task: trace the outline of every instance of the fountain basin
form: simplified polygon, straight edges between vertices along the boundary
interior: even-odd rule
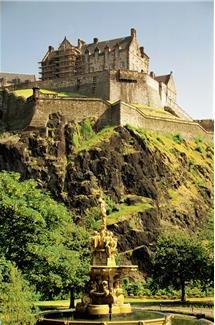
[[[160,312],[152,312],[144,311],[140,309],[137,309],[130,314],[112,315],[112,320],[109,320],[109,316],[102,315],[98,318],[92,319],[93,315],[87,318],[85,318],[82,314],[79,318],[75,319],[75,314],[74,310],[70,310],[54,311],[41,314],[38,319],[38,324],[43,325],[61,325],[65,324],[70,325],[114,325],[171,325],[171,316]]]

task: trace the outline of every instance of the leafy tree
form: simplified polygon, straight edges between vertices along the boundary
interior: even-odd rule
[[[23,274],[31,284],[35,285],[37,291],[41,293],[42,298],[52,299],[58,297],[63,297],[68,294],[69,287],[76,283],[81,287],[86,279],[89,265],[88,260],[88,250],[85,248],[88,241],[88,233],[82,228],[73,223],[71,214],[63,205],[56,202],[48,195],[37,188],[37,183],[33,180],[20,181],[20,175],[16,173],[1,172],[0,175],[0,231],[1,235],[0,248],[0,252],[9,260],[16,263],[17,267],[21,270]]]
[[[35,296],[32,290],[22,276],[21,272],[11,263],[7,261],[2,257],[0,260],[0,276],[1,298],[0,302],[1,310],[1,317],[4,323],[9,325],[22,324],[35,324],[35,317],[34,315],[35,309],[33,304],[35,300]]]
[[[187,284],[192,281],[199,280],[204,284],[212,283],[213,279],[213,259],[207,246],[206,246],[193,235],[192,236],[182,231],[175,231],[175,232],[164,234],[158,240],[153,262],[153,279],[154,285],[165,288],[172,285],[176,289],[181,289],[181,301],[186,301],[185,289]]]

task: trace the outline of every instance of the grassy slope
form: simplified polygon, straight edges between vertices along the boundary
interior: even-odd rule
[[[77,93],[65,92],[57,92],[44,89],[40,89],[40,92],[43,94],[49,94],[56,95],[62,97],[86,97],[83,95],[81,95]],[[22,90],[17,90],[13,92],[16,96],[21,96],[25,98],[27,98],[33,95],[33,90],[31,89],[20,89]]]
[[[134,103],[132,103],[132,107],[133,106],[139,109],[146,115],[158,117],[162,117],[174,119],[178,119],[179,118],[175,116],[168,112],[164,111],[164,109],[162,108],[155,108],[150,106]]]
[[[139,212],[142,212],[152,207],[151,203],[150,205],[151,200],[148,198],[143,198],[142,196],[142,202],[138,203],[134,205],[130,205],[122,204],[117,205],[118,211],[114,212],[113,212],[109,215],[108,216],[107,221],[107,225],[115,224],[122,221],[127,220],[129,220],[130,226],[132,226],[132,228],[138,230],[138,224],[136,224],[134,216],[136,214]]]

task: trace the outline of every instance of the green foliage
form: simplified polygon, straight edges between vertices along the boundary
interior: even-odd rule
[[[204,241],[205,245],[209,245],[208,246],[211,251],[211,253],[213,253],[214,241],[214,210],[212,209],[209,211],[208,218],[206,225],[200,231],[198,236],[200,240]]]
[[[84,140],[86,140],[93,136],[94,134],[95,136],[95,132],[94,132],[92,127],[92,123],[91,119],[88,118],[86,119],[81,123],[80,130],[80,134]]]
[[[87,232],[82,228],[75,225],[72,221],[72,217],[68,210],[61,204],[57,203],[46,194],[37,188],[37,184],[34,180],[20,181],[20,175],[16,173],[1,172],[0,175],[0,230],[1,234],[0,251],[8,260],[14,262],[31,284],[35,285],[36,290],[40,292],[43,299],[52,299],[58,297],[65,297],[68,293],[70,285],[75,284],[80,287],[85,280],[88,269],[88,253],[86,246],[89,236]]]
[[[183,231],[176,231],[173,233],[167,233],[161,236],[158,240],[153,261],[153,279],[155,284],[159,287],[164,287],[172,286],[177,289],[181,289],[182,293],[181,298],[183,302],[185,299],[185,285],[192,281],[199,280],[204,285],[210,285],[213,281],[213,259],[207,247],[193,235],[191,236]]]
[[[128,296],[150,296],[151,294],[150,290],[145,283],[144,283],[140,281],[129,281],[129,279],[125,278],[123,284],[124,289]]]
[[[130,218],[135,214],[139,212],[142,212],[152,207],[151,203],[151,199],[143,197],[142,196],[142,201],[133,205],[128,205],[124,203],[116,205],[112,213],[109,214],[107,220],[107,224],[109,225],[114,224],[120,222],[124,220],[128,220]]]
[[[197,145],[199,146],[196,146],[195,150],[198,152],[203,153],[204,151],[204,147],[201,145]]]
[[[20,271],[11,263],[2,258],[0,261],[0,277],[1,297],[0,301],[1,317],[4,324],[12,325],[23,324],[35,324],[36,322],[34,314],[36,310],[34,304],[35,299],[35,295],[27,282],[23,277]]]
[[[178,133],[178,134],[173,135],[172,137],[175,143],[176,142],[177,144],[181,144],[184,140],[184,139],[181,134]]]
[[[96,133],[94,132],[93,127],[93,121],[91,118],[87,118],[78,124],[76,124],[74,131],[72,135],[72,143],[75,148],[75,150],[77,153],[83,150],[89,150],[90,148],[95,146],[101,142],[108,140],[115,132],[113,127],[107,127],[103,128],[100,132]]]
[[[97,230],[99,226],[100,222],[100,211],[99,207],[91,207],[93,208],[86,209],[86,213],[83,219],[83,225],[87,228],[85,229]]]

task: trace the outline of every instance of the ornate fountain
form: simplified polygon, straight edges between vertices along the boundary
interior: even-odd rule
[[[99,199],[101,215],[101,227],[99,231],[95,231],[92,237],[91,248],[92,246],[92,264],[90,274],[90,280],[85,289],[85,293],[80,304],[79,302],[76,307],[76,311],[78,314],[97,315],[126,314],[131,313],[131,308],[130,304],[125,304],[122,286],[122,279],[127,275],[138,268],[136,265],[126,265],[120,266],[116,265],[117,239],[112,232],[107,229],[106,218],[107,219],[105,202],[101,198]]]
[[[80,302],[76,306],[75,310],[71,309],[59,311],[46,312],[39,315],[37,323],[41,325],[61,324],[74,325],[109,325],[107,324],[122,325],[171,325],[171,316],[158,312],[151,312],[143,311],[141,308],[132,310],[130,304],[124,302],[124,298],[122,286],[122,282],[123,278],[132,272],[137,270],[137,265],[122,265],[120,266],[116,264],[117,244],[117,239],[112,232],[107,229],[106,219],[107,219],[105,203],[100,196],[99,200],[100,206],[101,226],[99,231],[95,231],[92,237],[91,243],[92,255],[92,263],[90,273],[90,279],[85,288],[85,292]],[[112,322],[112,314],[114,319]]]

